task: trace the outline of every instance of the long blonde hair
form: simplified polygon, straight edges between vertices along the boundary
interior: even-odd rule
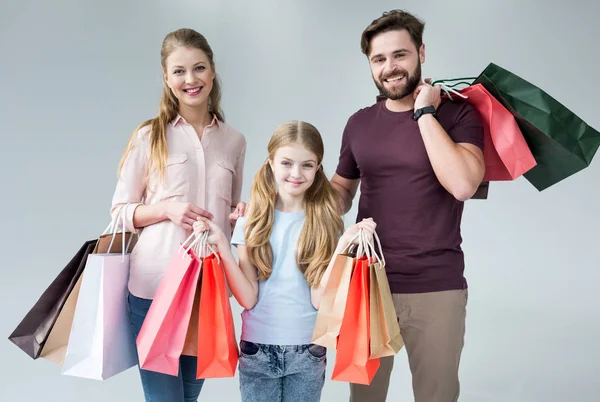
[[[324,154],[324,147],[320,133],[313,125],[300,121],[288,121],[278,126],[268,144],[268,158],[258,171],[252,183],[249,208],[246,219],[245,240],[249,261],[257,268],[260,280],[268,279],[272,271],[273,251],[269,241],[273,228],[275,216],[275,205],[277,194],[275,179],[269,161],[273,161],[274,155],[279,148],[293,144],[299,144],[317,156],[319,167],[313,183],[304,195],[305,222],[298,242],[296,259],[298,266],[310,286],[319,284],[322,276],[334,252],[343,228],[343,223],[335,190],[325,175],[322,165]]]
[[[174,120],[179,111],[179,102],[165,82],[163,80],[163,88],[157,117],[143,122],[135,129],[128,142],[118,168],[119,175],[131,149],[135,146],[137,135],[140,129],[149,126],[149,143],[150,151],[149,166],[147,174],[149,176],[153,173],[157,173],[161,181],[164,176],[164,170],[168,154],[166,134],[168,124]],[[167,34],[163,41],[161,49],[161,62],[163,73],[166,72],[166,61],[170,54],[179,47],[194,48],[203,51],[208,58],[212,69],[215,70],[213,51],[203,35],[191,29],[183,28]],[[219,121],[225,121],[223,112],[220,105],[221,97],[221,85],[216,73],[212,88],[209,97],[208,106],[210,115],[215,115]]]

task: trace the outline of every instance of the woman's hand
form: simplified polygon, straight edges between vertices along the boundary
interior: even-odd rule
[[[234,227],[238,218],[244,216],[245,213],[247,208],[247,204],[243,202],[239,202],[241,203],[238,203],[234,211],[229,215],[229,219],[232,226],[233,227]]]
[[[167,201],[165,204],[165,213],[168,219],[177,225],[187,230],[192,230],[192,227],[199,217],[202,217],[208,219],[212,219],[213,215],[209,212],[192,204],[192,203],[176,201]]]

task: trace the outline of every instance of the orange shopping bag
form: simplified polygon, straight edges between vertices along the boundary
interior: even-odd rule
[[[197,241],[205,239],[206,235],[195,240],[187,248],[183,248],[193,236],[192,234],[175,253],[161,281],[136,341],[140,366],[143,369],[175,376],[179,374],[179,361],[184,345],[192,311],[194,298],[202,264],[196,253],[192,248]]]
[[[370,259],[360,258],[356,263],[351,279],[346,306],[339,334],[335,361],[332,376],[332,380],[342,381],[366,385],[370,384],[381,363],[379,358],[370,359],[370,326],[369,279],[369,267]]]
[[[532,153],[513,115],[480,84],[474,84],[457,92],[467,97],[463,100],[474,106],[481,116],[484,127],[484,157],[486,173],[482,181],[506,181],[516,179],[537,165]]]
[[[220,254],[215,252],[203,259],[203,269],[201,283],[199,311],[197,370],[197,378],[213,378],[234,377],[239,357],[239,353],[235,333],[234,323],[223,270],[220,259]]]

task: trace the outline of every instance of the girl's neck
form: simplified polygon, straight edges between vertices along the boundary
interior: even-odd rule
[[[304,194],[294,197],[287,194],[278,193],[277,196],[275,206],[276,209],[281,212],[293,213],[300,212],[304,210]]]

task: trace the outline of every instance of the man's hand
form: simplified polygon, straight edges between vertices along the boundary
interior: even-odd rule
[[[413,95],[415,100],[414,109],[416,110],[428,106],[433,106],[437,110],[441,102],[441,86],[437,84],[433,86],[428,83],[432,80],[430,78],[426,78],[424,83],[418,86]]]

